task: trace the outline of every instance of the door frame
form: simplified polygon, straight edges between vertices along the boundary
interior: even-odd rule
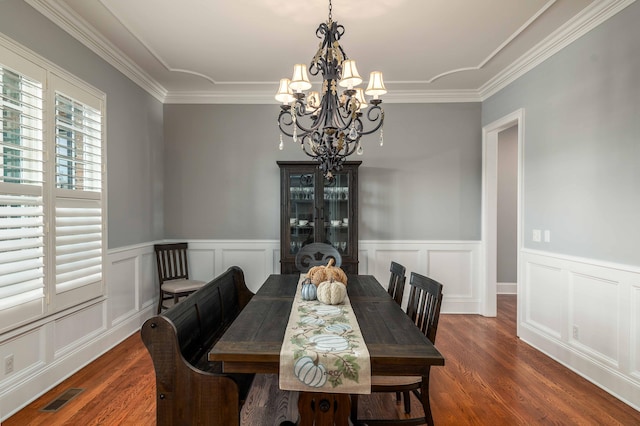
[[[482,132],[483,155],[482,170],[482,238],[482,275],[480,313],[484,316],[493,317],[497,316],[497,201],[498,149],[499,133],[515,125],[518,125],[517,140],[517,170],[517,277],[520,278],[520,256],[522,240],[522,222],[523,200],[522,190],[523,176],[524,130],[524,109],[521,108],[483,127]],[[515,287],[519,290],[519,284]]]

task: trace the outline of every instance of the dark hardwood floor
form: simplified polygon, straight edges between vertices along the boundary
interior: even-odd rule
[[[498,296],[498,318],[486,318],[475,315],[441,315],[436,345],[446,358],[446,366],[432,368],[430,392],[434,421],[439,425],[640,425],[640,413],[516,338],[516,296]],[[155,425],[155,380],[151,361],[137,333],[2,423],[3,426],[26,425]],[[278,390],[276,376],[265,375],[257,377],[242,414],[242,425],[276,425],[286,419],[297,419],[297,395]],[[381,394],[360,397],[360,417],[404,417],[402,407],[396,404],[394,395]],[[38,411],[68,388],[81,388],[85,390],[54,414]],[[422,410],[414,399],[412,409],[417,413]]]

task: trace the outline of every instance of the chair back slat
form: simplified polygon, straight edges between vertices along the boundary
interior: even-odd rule
[[[442,291],[443,287],[440,283],[428,277],[412,272],[410,279],[410,292],[406,313],[431,342],[435,344],[435,341],[443,295]]]
[[[398,263],[392,261],[390,268],[390,277],[388,286],[387,290],[390,296],[395,300],[397,304],[401,306],[403,297],[406,278],[406,268],[402,265]]]
[[[295,265],[299,272],[306,273],[312,267],[316,266],[327,265],[329,259],[333,258],[335,262],[334,266],[339,267],[341,266],[341,256],[338,250],[329,244],[321,243],[312,243],[302,247],[295,257]]]
[[[154,246],[158,268],[158,276],[161,283],[165,281],[179,279],[188,279],[188,259],[187,255],[188,243],[175,243],[173,244],[159,244]]]

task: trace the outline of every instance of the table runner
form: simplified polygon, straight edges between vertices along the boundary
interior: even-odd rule
[[[316,300],[304,301],[301,296],[301,287],[306,275],[301,274],[280,353],[279,387],[286,390],[336,393],[367,394],[371,393],[371,376],[370,357],[359,326],[348,297],[339,305],[326,305]]]

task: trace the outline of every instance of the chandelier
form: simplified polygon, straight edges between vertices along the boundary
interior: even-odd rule
[[[278,119],[278,125],[280,129],[280,151],[284,146],[282,133],[288,136],[295,142],[299,142],[304,152],[319,164],[319,168],[328,180],[332,180],[335,173],[340,171],[346,158],[354,153],[362,155],[361,137],[375,132],[380,128],[380,145],[383,145],[383,130],[384,112],[380,105],[382,101],[379,97],[387,92],[383,82],[382,73],[378,71],[371,72],[368,86],[365,90],[355,87],[363,82],[356,68],[355,61],[348,58],[339,41],[344,33],[344,27],[332,20],[332,5],[330,0],[328,19],[326,23],[321,23],[316,31],[316,35],[321,41],[317,52],[311,61],[308,71],[313,76],[321,74],[323,79],[320,94],[316,91],[305,92],[312,87],[305,64],[295,64],[292,79],[282,78],[275,99],[282,103]],[[373,97],[367,105],[365,94]],[[340,94],[338,86],[345,88]]]

